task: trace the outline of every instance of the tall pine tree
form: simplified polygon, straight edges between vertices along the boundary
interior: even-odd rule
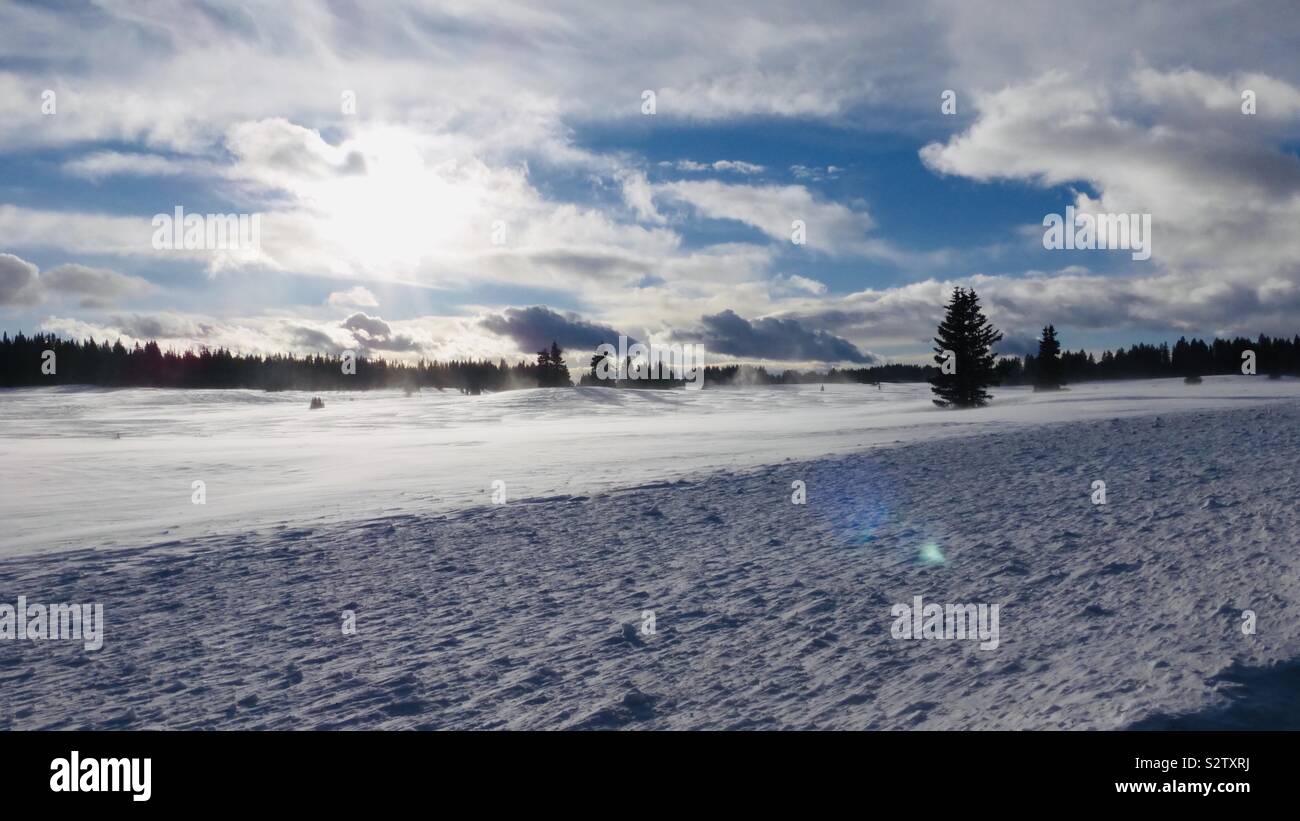
[[[986,405],[990,395],[984,388],[998,384],[992,347],[1003,335],[990,324],[981,309],[978,297],[973,289],[954,288],[944,320],[939,324],[934,358],[941,370],[931,381],[935,404],[941,407],[969,408]],[[951,352],[951,360],[944,353]]]
[[[567,366],[563,357],[563,351],[554,340],[551,347],[550,354],[554,375],[554,379],[553,386],[560,387],[572,387],[572,380]]]
[[[1063,362],[1060,356],[1061,348],[1053,325],[1048,325],[1043,329],[1036,361],[1037,370],[1034,390],[1059,390],[1063,380]]]
[[[543,349],[537,353],[538,387],[569,387],[573,384],[566,364],[563,358],[563,351],[554,340],[549,350]]]

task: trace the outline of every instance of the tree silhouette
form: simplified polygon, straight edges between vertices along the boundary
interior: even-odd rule
[[[939,324],[934,358],[941,370],[931,381],[935,404],[941,407],[969,408],[985,405],[990,397],[985,388],[999,383],[991,346],[1002,339],[1002,334],[989,323],[980,306],[979,299],[974,290],[956,287],[947,308],[945,319]]]
[[[538,368],[532,364],[465,360],[400,363],[360,356],[355,359],[355,369],[345,373],[339,354],[277,355],[235,354],[223,347],[181,351],[163,350],[154,340],[128,349],[122,342],[70,341],[51,334],[23,335],[0,335],[0,387],[84,384],[111,387],[150,387],[326,391],[417,387],[456,388],[467,394],[530,387],[538,383]],[[41,371],[47,351],[53,354],[51,373]]]
[[[1060,355],[1061,348],[1053,325],[1050,324],[1043,329],[1039,344],[1037,359],[1037,371],[1035,379],[1035,390],[1059,390],[1063,380],[1063,365]]]
[[[602,381],[598,375],[601,364],[606,362],[605,367],[607,373],[610,368],[616,367],[613,363],[613,358],[605,353],[598,352],[593,354],[590,363],[589,375],[592,384],[598,384]]]
[[[538,379],[537,383],[539,387],[571,387],[572,383],[568,369],[563,359],[563,351],[554,340],[549,350],[544,349],[537,354]]]
[[[51,334],[0,333],[0,387],[91,385],[107,387],[143,387],[325,391],[405,388],[409,386],[458,389],[467,393],[533,387],[542,383],[542,371],[535,362],[468,360],[397,362],[358,356],[353,374],[343,374],[339,354],[237,354],[223,348],[163,349],[154,340],[129,348],[121,342],[64,339]],[[1260,336],[1256,339],[1241,337],[1205,341],[1181,339],[1176,345],[1142,343],[1098,354],[1082,351],[1060,351],[1061,379],[1066,383],[1105,379],[1165,378],[1215,374],[1241,376],[1242,354],[1248,350],[1256,353],[1259,375],[1300,375],[1300,336]],[[933,365],[891,363],[861,368],[832,368],[827,371],[769,373],[763,366],[734,364],[708,366],[705,370],[705,385],[756,384],[919,382],[931,380],[941,371]],[[1000,383],[1025,384],[1036,380],[1039,359],[1031,354],[1023,358],[1005,357],[997,360],[993,369]],[[618,387],[664,387],[682,384],[678,380],[605,380]],[[46,350],[57,356],[57,369],[50,373],[42,370]],[[567,368],[557,345],[563,379],[551,383],[568,386]],[[548,369],[554,370],[550,347],[545,352]],[[583,374],[583,384],[594,383],[589,374]]]

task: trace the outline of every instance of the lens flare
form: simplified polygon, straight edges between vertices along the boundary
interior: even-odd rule
[[[855,507],[848,517],[846,538],[849,543],[860,545],[870,543],[875,539],[877,532],[889,519],[890,509],[880,496],[870,496],[859,498]]]
[[[931,540],[926,542],[920,549],[919,556],[921,562],[928,565],[941,565],[946,563],[946,558],[935,541]]]
[[[816,509],[819,516],[824,517],[844,546],[849,548],[878,547],[892,547],[898,543],[891,537],[899,520],[899,508],[906,500],[887,466],[866,460],[854,464],[851,470],[836,477],[849,486],[846,490],[829,495]]]

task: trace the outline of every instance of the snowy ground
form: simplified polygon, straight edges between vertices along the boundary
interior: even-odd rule
[[[0,728],[1056,728],[1298,726],[1291,661],[1300,658],[1300,516],[1293,498],[1300,474],[1300,382],[1245,377],[1082,386],[1057,396],[1003,390],[993,408],[967,413],[932,411],[921,386],[841,387],[656,394],[611,391],[535,392],[487,397],[331,397],[313,417],[298,396],[166,392],[11,392],[4,396],[5,549],[19,556],[0,561],[0,601],[103,602],[107,624],[104,648],[89,653],[73,642],[0,641]],[[972,641],[894,640],[890,608],[919,594],[928,602],[1000,604],[1000,647],[985,652]],[[187,508],[193,469],[209,480],[205,518],[185,519],[165,487],[176,484]],[[508,481],[509,503],[485,505],[492,478]],[[1107,505],[1091,504],[1092,481],[1107,482]],[[791,504],[792,481],[807,483],[807,505]],[[343,610],[357,612],[357,635],[341,632]],[[1259,619],[1254,636],[1239,629],[1247,608]],[[639,632],[644,610],[655,611],[656,633]],[[383,502],[404,481],[406,497]]]
[[[477,398],[430,390],[408,399],[395,392],[325,394],[326,408],[309,412],[310,394],[221,391],[41,389],[0,391],[0,462],[5,466],[0,504],[0,556],[68,549],[138,546],[287,525],[304,526],[393,515],[437,513],[490,503],[492,482],[505,481],[507,499],[600,492],[728,470],[836,455],[872,447],[1045,423],[1237,406],[1274,398],[1300,398],[1300,381],[1259,378],[1211,378],[1194,389],[1175,379],[1085,385],[1057,394],[1035,394],[1024,388],[1000,389],[991,408],[955,414],[936,409],[927,385],[817,386],[669,392],[602,389],[515,391]],[[194,481],[204,482],[206,504],[192,504]]]

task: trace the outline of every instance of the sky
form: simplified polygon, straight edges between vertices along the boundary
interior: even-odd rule
[[[862,3],[383,2],[80,2],[0,3],[0,329],[255,352],[335,353],[349,349],[394,359],[521,358],[552,342],[579,352],[616,339],[704,343],[709,360],[807,368],[923,361],[952,287],[975,287],[1009,354],[1033,351],[1041,326],[1055,324],[1066,348],[1091,350],[1188,336],[1300,334],[1300,10],[1286,2]],[[1150,259],[1119,249],[1044,248],[1044,219],[1069,207],[1093,215],[1150,215]],[[158,248],[156,215],[259,215],[258,243],[252,248]]]

